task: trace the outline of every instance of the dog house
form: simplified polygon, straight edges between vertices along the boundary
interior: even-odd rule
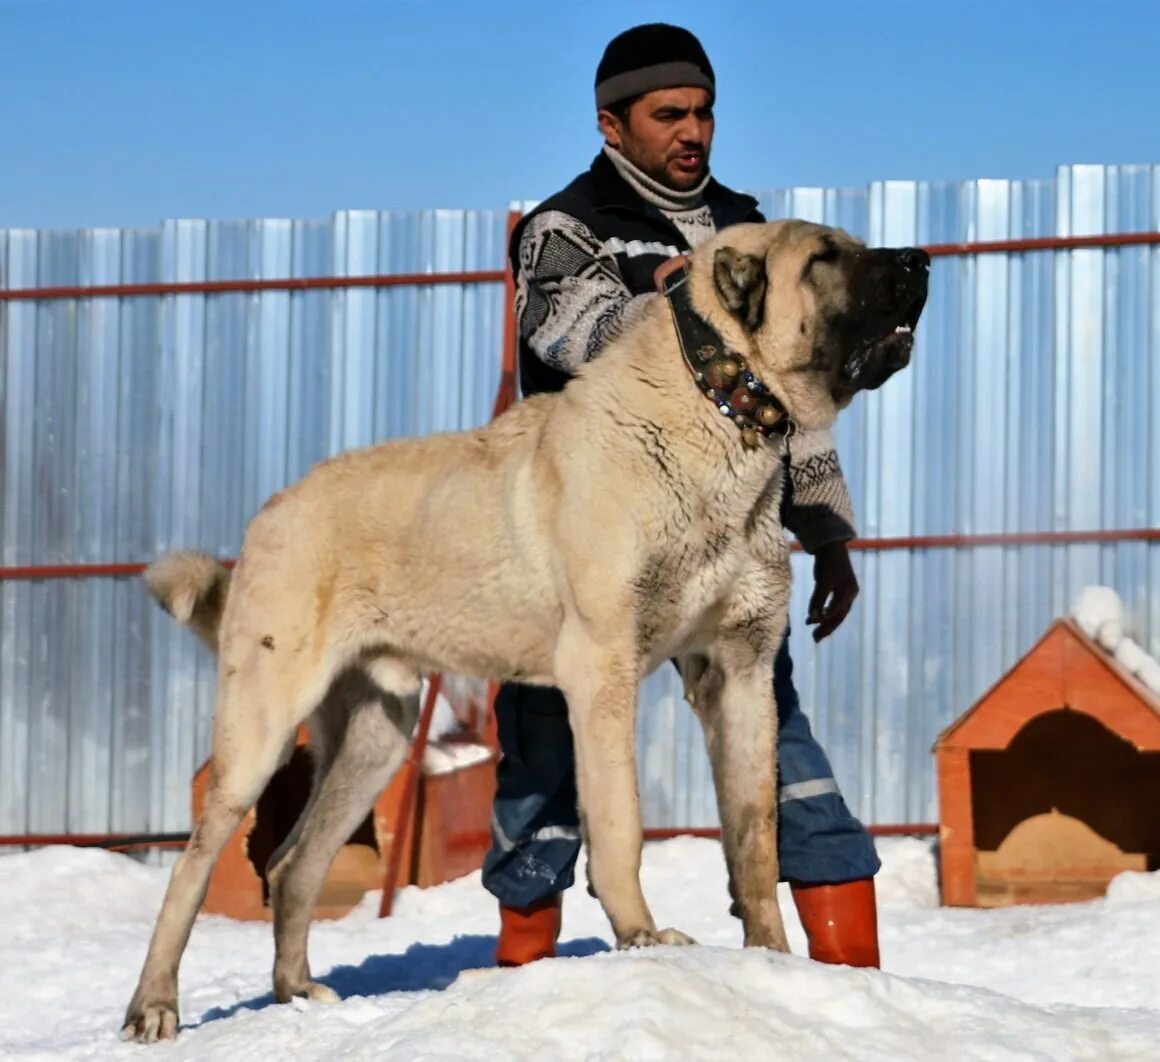
[[[1160,698],[1071,619],[1060,619],[1002,679],[940,736],[935,743],[940,809],[940,860],[942,899],[946,905],[985,907],[1084,900],[1102,895],[1112,877],[1123,870],[1152,870],[1160,866]]]
[[[490,815],[495,786],[496,755],[493,748],[473,741],[471,733],[463,733],[427,742],[414,810],[400,838],[394,836],[407,773],[401,769],[334,859],[312,916],[316,919],[338,918],[352,910],[368,891],[382,889],[391,846],[403,845],[398,885],[434,885],[478,870],[490,843]],[[265,869],[270,856],[288,834],[304,807],[311,788],[313,766],[306,729],[301,727],[290,759],[275,775],[225,847],[211,875],[203,911],[248,920],[272,919]],[[193,776],[192,801],[195,820],[200,816],[209,777],[209,760]]]

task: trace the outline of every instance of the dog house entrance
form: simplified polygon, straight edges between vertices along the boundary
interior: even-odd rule
[[[1009,903],[1082,900],[1102,895],[1111,877],[1123,870],[1153,870],[1160,866],[1160,753],[1142,753],[1088,715],[1064,708],[1035,718],[1022,729],[1005,751],[979,750],[970,751],[978,901],[987,907]]]
[[[289,834],[305,807],[310,793],[314,766],[312,753],[306,745],[295,746],[289,761],[274,774],[255,807],[254,824],[247,841],[247,856],[261,882],[263,906],[269,906],[269,887],[265,872],[271,855]],[[381,886],[382,864],[372,816],[368,815],[354,832],[332,863],[318,902],[318,908],[347,907],[357,904],[365,892]]]

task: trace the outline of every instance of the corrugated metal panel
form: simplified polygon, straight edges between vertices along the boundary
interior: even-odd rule
[[[2,544],[4,564],[147,559],[167,549],[195,546],[227,556],[237,551],[246,520],[270,493],[334,451],[386,438],[471,426],[487,420],[498,381],[503,289],[491,284],[0,304],[4,426]],[[938,260],[912,368],[881,391],[860,397],[838,423],[839,447],[862,533],[867,536],[1160,526],[1160,249],[1129,248]],[[845,626],[818,648],[802,623],[812,583],[809,558],[796,557],[792,642],[801,699],[854,810],[870,822],[915,821],[936,816],[930,741],[1031,644],[1087,582],[1107,582],[1123,595],[1139,640],[1160,655],[1160,546],[1120,545],[911,551],[856,555],[862,594]],[[189,776],[208,749],[214,672],[207,654],[151,605],[138,579],[0,583],[0,830],[175,830],[189,825]],[[505,261],[503,212],[348,213],[317,221],[168,222],[156,231],[0,232],[0,275],[5,286],[496,269]],[[790,189],[761,196],[768,217],[803,216],[837,224],[876,243],[937,242],[1160,229],[1160,167],[1066,167],[1048,181],[886,182],[863,189]],[[698,729],[671,669],[662,669],[642,689],[638,737],[645,818],[655,826],[715,823],[711,776]]]
[[[498,381],[503,285],[214,294],[0,304],[4,423],[3,564],[143,560],[173,548],[199,547],[221,555],[235,555],[247,520],[269,494],[336,450],[394,436],[476,425],[487,420]],[[139,578],[0,583],[0,832],[175,830],[189,826],[189,779],[208,751],[214,687],[213,661],[151,604]],[[153,232],[0,232],[0,277],[6,287],[494,269],[502,263],[506,213],[445,211],[401,214],[340,212],[328,221],[172,221]]]
[[[36,389],[35,360],[23,353],[35,348],[37,333],[37,306],[20,303],[0,312],[0,333],[4,346],[4,455],[3,558],[7,565],[29,563],[33,557],[33,529],[26,500],[34,496],[36,482],[32,448]],[[14,822],[22,830],[29,821],[28,753],[30,721],[35,709],[30,697],[29,665],[33,643],[33,604],[35,587],[26,583],[5,583],[0,588],[3,601],[2,653],[0,657],[0,808],[4,822]],[[36,284],[36,233],[23,230],[3,234],[3,275],[12,287]]]

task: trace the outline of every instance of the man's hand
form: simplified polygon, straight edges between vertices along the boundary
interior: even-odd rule
[[[843,621],[849,612],[859,592],[858,582],[852,567],[846,542],[834,542],[820,547],[815,554],[814,573],[815,587],[809,603],[806,622],[817,627],[813,632],[813,640],[818,643],[833,632]]]

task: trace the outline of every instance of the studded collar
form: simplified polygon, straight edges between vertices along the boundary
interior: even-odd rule
[[[739,430],[746,446],[755,447],[771,436],[788,438],[794,432],[794,423],[783,405],[748,367],[743,356],[729,347],[721,336],[692,307],[688,286],[689,272],[686,264],[667,273],[660,281],[659,286],[671,309],[683,357],[698,387],[716,407],[721,415],[729,418]]]

